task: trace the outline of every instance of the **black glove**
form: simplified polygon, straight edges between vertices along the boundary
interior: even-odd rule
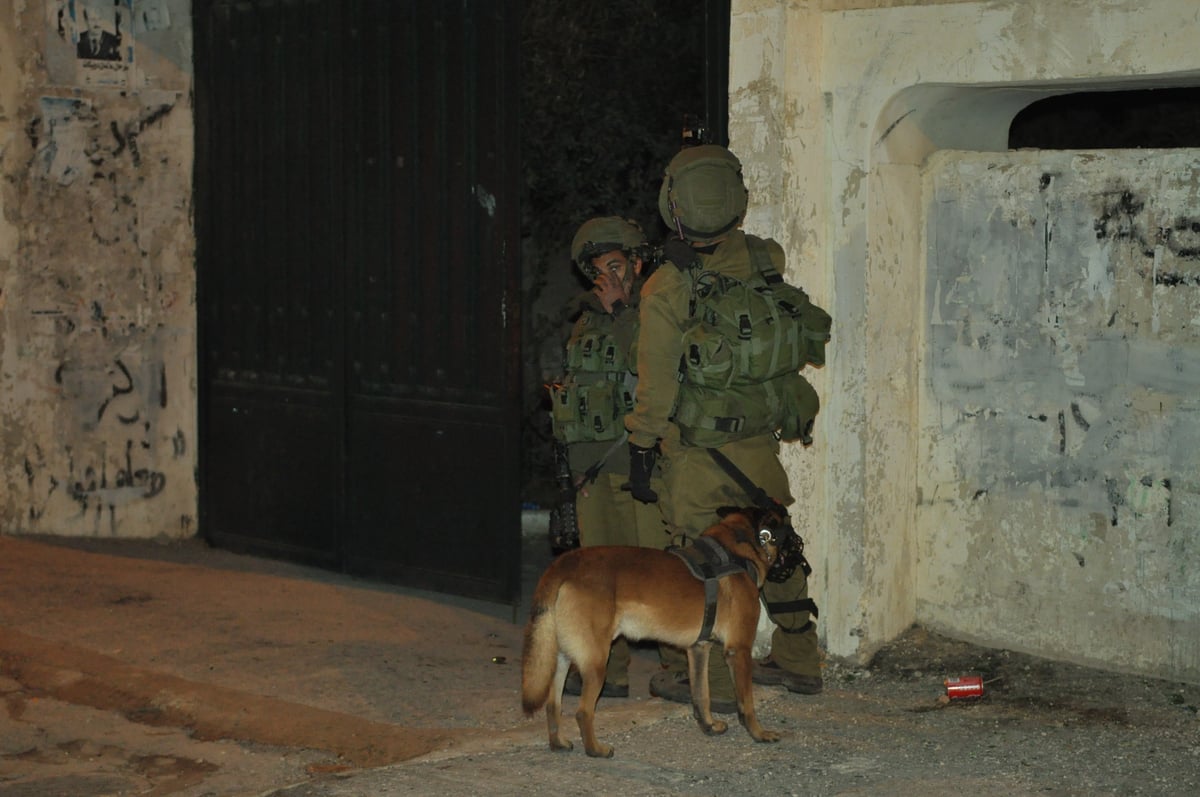
[[[653,447],[649,448],[641,448],[630,442],[629,446],[630,456],[630,481],[628,487],[635,499],[643,503],[654,503],[658,501],[658,495],[650,488],[650,479],[657,457],[657,449]]]
[[[697,253],[689,244],[679,238],[673,238],[664,244],[661,249],[663,258],[673,263],[680,271],[684,271],[693,265],[697,259]]]

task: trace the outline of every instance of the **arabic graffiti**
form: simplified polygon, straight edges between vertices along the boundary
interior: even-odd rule
[[[165,364],[161,362],[137,363],[118,356],[102,368],[80,366],[71,362],[62,362],[56,370],[54,378],[63,399],[75,404],[82,431],[90,438],[85,445],[67,446],[68,472],[65,482],[67,493],[85,515],[94,513],[97,524],[106,521],[115,527],[118,509],[132,502],[154,498],[163,492],[167,483],[167,475],[156,467],[155,422],[159,411],[167,406],[167,381]],[[182,430],[168,436],[174,456],[187,449]]]

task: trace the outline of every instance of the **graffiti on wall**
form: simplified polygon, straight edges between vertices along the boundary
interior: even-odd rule
[[[1121,181],[1117,181],[1096,195],[1096,217],[1092,226],[1098,241],[1128,242],[1156,267],[1164,265],[1164,256],[1169,255],[1173,262],[1161,271],[1156,268],[1148,273],[1144,267],[1138,271],[1144,276],[1149,276],[1157,285],[1200,285],[1200,216],[1190,209],[1174,213],[1165,210],[1157,220],[1149,218],[1145,198],[1139,195],[1134,187]]]
[[[30,431],[39,444],[25,453],[26,509],[21,506],[22,521],[52,531],[128,533],[128,529],[156,523],[157,513],[147,509],[148,502],[174,504],[190,489],[178,476],[192,471],[186,462],[187,440],[177,426],[188,413],[186,389],[183,406],[168,407],[168,387],[183,329],[192,317],[180,304],[180,279],[170,270],[172,237],[160,234],[171,227],[178,209],[140,201],[144,187],[156,178],[165,160],[156,157],[154,174],[148,178],[142,151],[158,152],[164,142],[159,136],[175,105],[143,97],[129,119],[116,114],[110,99],[94,97],[40,97],[41,125],[28,127],[35,149],[33,192],[26,205],[30,214],[54,221],[73,234],[41,237],[32,225],[27,236],[28,264],[22,275],[23,302],[28,308],[28,352],[26,382],[52,398],[52,430]],[[54,446],[43,438],[53,434]],[[58,363],[47,371],[44,362]]]
[[[191,524],[188,476],[193,473],[189,436],[179,424],[189,410],[186,386],[180,407],[171,383],[178,383],[179,373],[171,364],[178,359],[177,334],[157,324],[142,330],[124,315],[109,317],[91,305],[92,311],[82,315],[66,310],[43,310],[35,313],[30,345],[53,355],[55,366],[40,365],[23,381],[17,406],[44,407],[49,411],[39,418],[6,413],[5,420],[23,418],[33,423],[26,433],[21,473],[11,474],[24,481],[18,527],[55,533],[128,534],[131,527],[160,534],[169,530],[162,525],[174,512],[182,495],[185,509],[180,518],[185,527]]]
[[[1133,667],[1144,646],[1107,638],[1110,628],[1135,624],[1145,629],[1145,645],[1161,645],[1168,656],[1185,655],[1194,672],[1195,620],[1200,602],[1200,552],[1193,533],[1200,519],[1200,175],[1194,150],[1093,153],[949,153],[931,164],[927,230],[926,333],[921,389],[919,487],[921,612],[929,624],[1036,647],[1068,656],[1087,647],[1106,660]],[[1011,617],[1027,618],[1017,629]]]
[[[979,436],[986,462],[959,458],[959,472],[989,482],[978,487],[993,490],[999,483],[1071,487],[1091,483],[1089,495],[1109,503],[1103,514],[1116,517],[1123,504],[1108,498],[1125,493],[1105,485],[1145,478],[1169,485],[1172,472],[1193,472],[1200,464],[1200,428],[1192,411],[1200,385],[1200,214],[1190,172],[1185,168],[1145,186],[1120,177],[1106,177],[1099,189],[1067,172],[1026,174],[1027,190],[1008,193],[1012,208],[965,196],[961,203],[936,206],[948,216],[935,226],[930,287],[930,393],[942,406],[944,431]]]
[[[191,84],[191,0],[34,0],[18,3],[12,57],[15,118],[5,181],[7,193],[5,249],[9,256],[0,265],[0,301],[5,318],[0,333],[0,433],[7,456],[0,458],[0,533],[94,534],[108,532],[124,536],[187,533],[195,513],[195,463],[190,439],[195,422],[194,238],[191,223],[192,114],[186,100]]]
[[[92,518],[96,531],[105,526],[115,530],[120,507],[160,496],[167,485],[167,474],[156,464],[163,455],[159,450],[166,443],[176,459],[186,453],[186,437],[178,430],[168,437],[158,429],[161,414],[168,406],[167,371],[162,361],[152,357],[141,363],[135,352],[129,352],[110,361],[93,365],[73,360],[60,361],[52,377],[65,409],[63,415],[73,420],[80,434],[72,436],[73,444],[65,445],[66,471],[64,489],[83,515]],[[59,479],[52,479],[51,489],[57,488]]]

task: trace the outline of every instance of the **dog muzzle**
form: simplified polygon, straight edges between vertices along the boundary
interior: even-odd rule
[[[766,543],[774,541],[776,548],[776,558],[768,570],[766,578],[769,582],[778,583],[785,582],[792,577],[797,567],[801,567],[807,577],[812,572],[811,567],[804,556],[804,542],[788,523],[779,530],[762,529],[759,533],[761,542]]]

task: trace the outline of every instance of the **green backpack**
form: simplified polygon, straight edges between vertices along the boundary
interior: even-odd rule
[[[684,378],[689,383],[711,387],[761,383],[784,374],[798,371],[809,364],[819,366],[825,363],[825,346],[830,339],[831,317],[825,310],[812,303],[805,291],[785,282],[772,265],[762,239],[746,236],[755,273],[747,282],[712,271],[700,272],[694,276],[694,316],[698,322],[684,334]]]
[[[820,405],[815,390],[799,372],[807,365],[824,365],[832,318],[825,310],[812,303],[804,290],[786,283],[771,262],[763,239],[745,236],[755,274],[745,281],[692,266],[693,278],[692,314],[696,322],[683,334],[684,351],[680,366],[681,387],[675,417],[685,443],[708,447],[769,432],[777,432],[781,439],[811,441],[811,427]]]

